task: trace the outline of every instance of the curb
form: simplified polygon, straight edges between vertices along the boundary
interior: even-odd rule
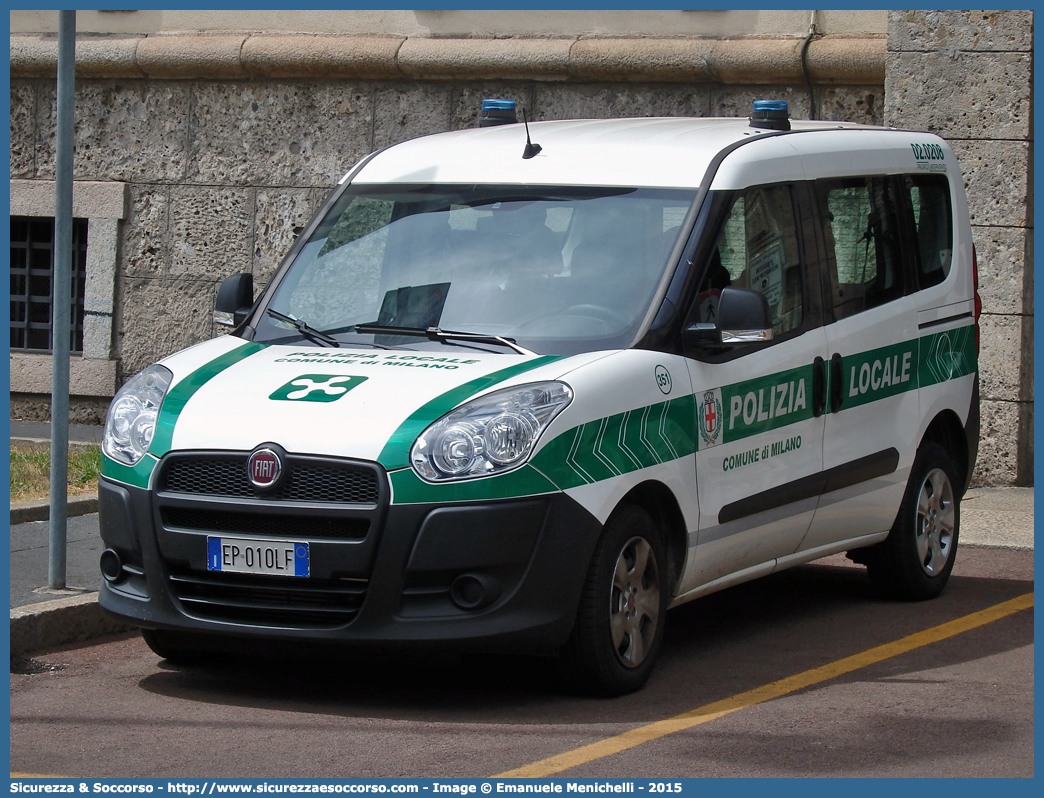
[[[30,652],[76,642],[86,641],[117,632],[131,631],[138,628],[109,618],[98,602],[98,592],[27,605],[10,610],[10,653],[12,657],[24,655]]]
[[[49,520],[49,499],[30,502],[16,503],[10,505],[10,524],[14,525],[23,523]],[[66,515],[70,517],[98,513],[98,493],[68,497]]]

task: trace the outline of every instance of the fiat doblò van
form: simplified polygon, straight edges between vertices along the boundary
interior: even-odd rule
[[[360,644],[415,644],[560,655],[582,684],[606,695],[632,691],[645,683],[659,652],[668,608],[755,577],[842,551],[867,567],[871,581],[888,596],[917,601],[940,593],[953,567],[959,538],[959,503],[976,459],[978,427],[977,348],[979,304],[966,199],[953,151],[934,135],[851,124],[788,120],[784,103],[763,102],[749,119],[667,118],[510,123],[419,138],[371,154],[347,173],[255,301],[250,275],[231,276],[219,289],[216,314],[233,332],[171,356],[131,378],[114,399],[106,422],[100,494],[104,609],[143,628],[146,641],[160,656],[183,660],[215,640],[336,641]]]

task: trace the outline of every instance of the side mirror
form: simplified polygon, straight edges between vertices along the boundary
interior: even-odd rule
[[[690,344],[734,345],[738,344],[764,342],[772,339],[773,333],[770,311],[766,299],[762,293],[754,290],[729,286],[723,289],[719,298],[716,323],[699,323],[689,326],[685,331],[685,341]]]
[[[251,273],[240,273],[227,278],[220,285],[217,295],[213,317],[213,321],[219,325],[236,328],[245,321],[254,302],[253,291],[253,281]]]

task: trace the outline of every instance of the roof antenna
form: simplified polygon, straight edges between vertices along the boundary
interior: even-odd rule
[[[523,154],[523,159],[530,159],[539,153],[542,149],[541,145],[532,143],[530,137],[527,116],[524,107],[523,110],[523,120],[526,128],[527,142]]]

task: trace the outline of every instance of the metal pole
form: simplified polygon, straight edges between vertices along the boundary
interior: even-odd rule
[[[69,375],[72,233],[72,207],[75,63],[75,11],[59,11],[59,25],[57,79],[57,121],[54,267],[52,310],[52,359],[49,542],[48,584],[51,589],[64,589],[66,584],[68,435],[69,409]]]

